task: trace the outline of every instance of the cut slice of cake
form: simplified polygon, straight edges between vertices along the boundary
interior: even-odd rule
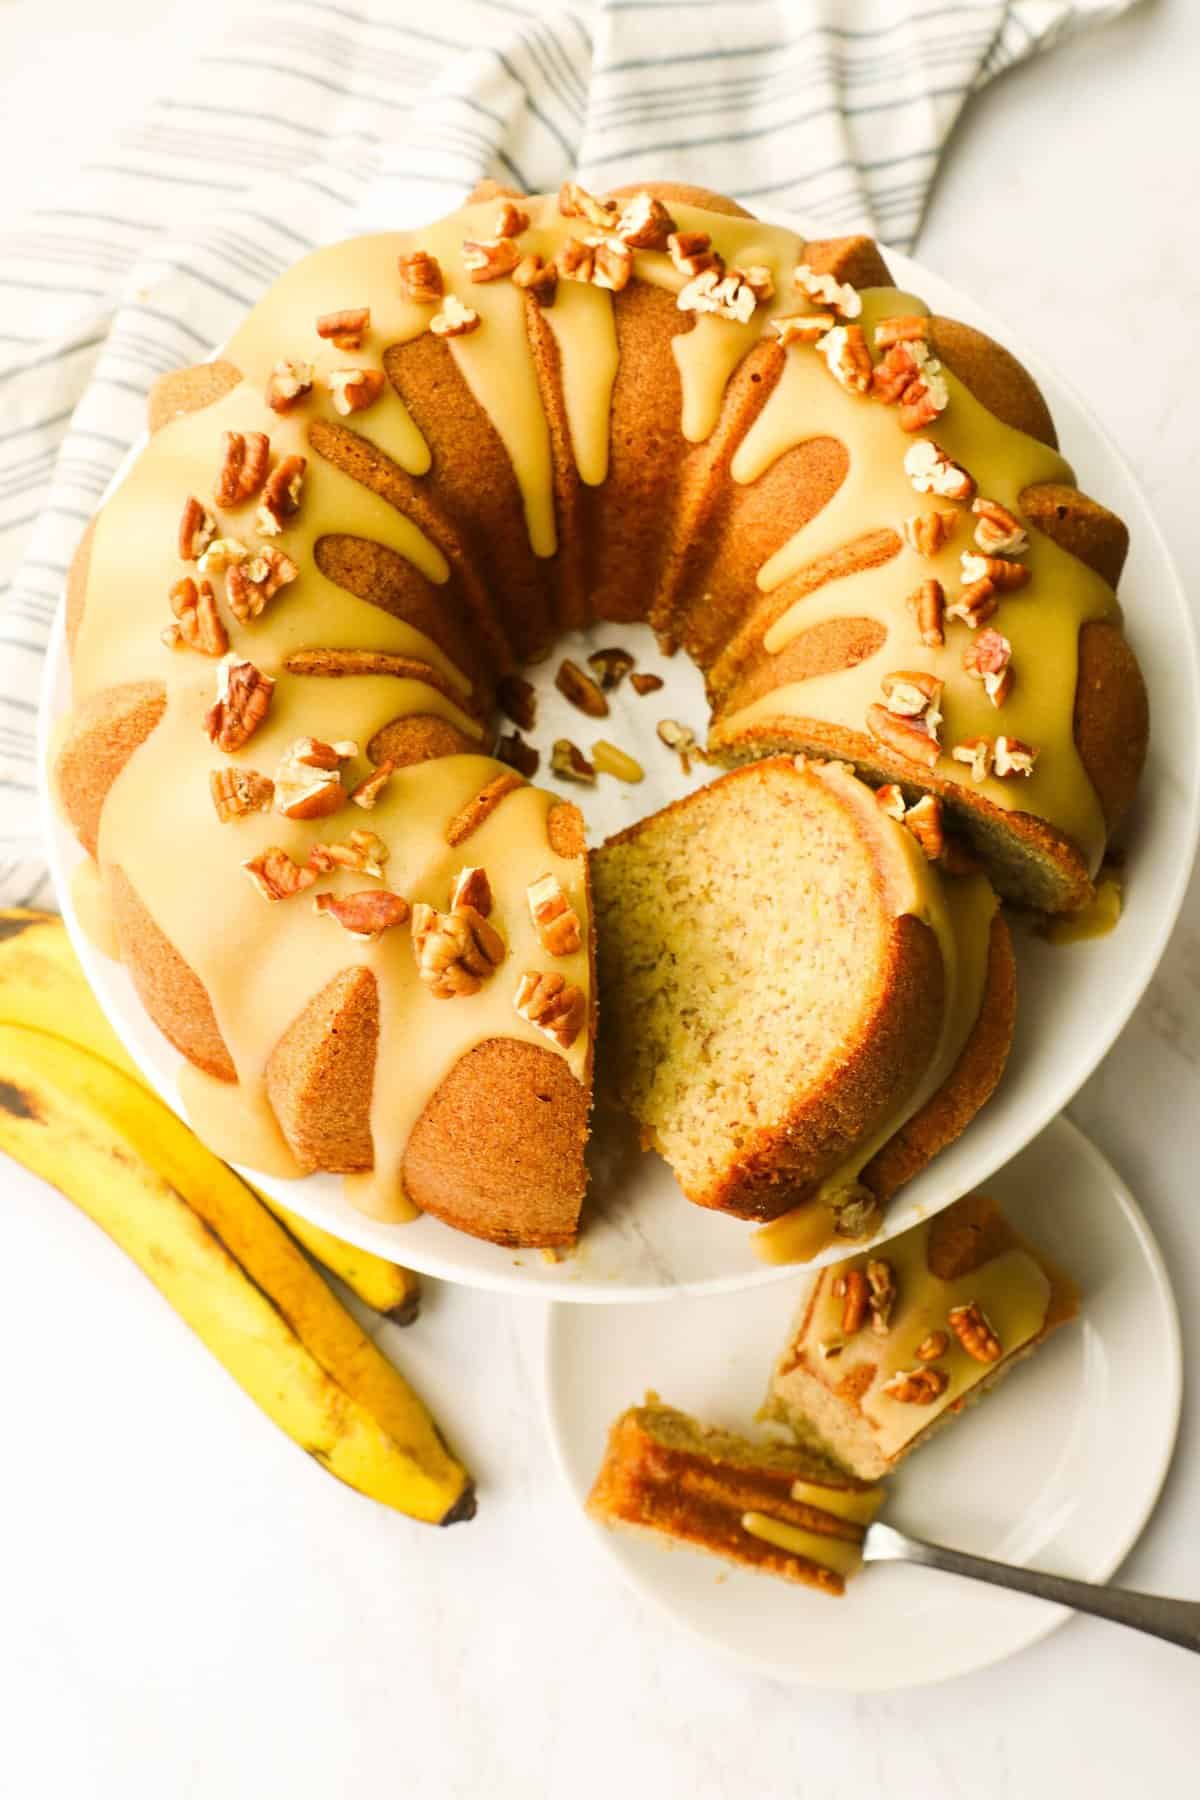
[[[915,838],[845,766],[777,757],[737,769],[614,838],[593,857],[602,1015],[600,1055],[608,1084],[642,1128],[643,1142],[665,1156],[690,1201],[747,1218],[774,1222],[760,1247],[774,1260],[803,1260],[839,1235],[863,1236],[877,1227],[881,1203],[963,1128],[990,1094],[1002,1070],[1013,1030],[1014,979],[1010,940],[988,881],[977,874],[948,879],[922,852]]]
[[[638,1528],[836,1596],[861,1563],[861,1544],[866,1528],[882,1504],[883,1492],[841,1472],[818,1453],[802,1445],[755,1443],[732,1432],[704,1427],[683,1412],[653,1400],[624,1412],[611,1428],[606,1453],[587,1504],[590,1514],[607,1525]]]
[[[1078,1292],[1071,1278],[1011,1226],[994,1200],[971,1194],[880,1247],[877,1255],[858,1255],[822,1270],[816,1278],[774,1372],[769,1409],[800,1436],[867,1481],[885,1476],[936,1429],[986,1392],[1016,1363],[1078,1313]]]

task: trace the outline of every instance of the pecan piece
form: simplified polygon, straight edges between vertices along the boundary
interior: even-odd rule
[[[949,1382],[948,1375],[941,1369],[927,1365],[907,1371],[899,1370],[887,1381],[882,1384],[880,1391],[897,1402],[925,1406],[934,1404],[947,1389]]]
[[[367,811],[372,810],[376,804],[396,767],[395,761],[386,758],[367,777],[352,790],[349,797],[352,803]]]
[[[496,776],[481,789],[448,823],[445,834],[447,843],[453,847],[465,841],[479,829],[508,794],[524,785],[520,776],[514,771]]]
[[[426,252],[418,250],[398,257],[398,267],[402,297],[417,304],[434,304],[442,299],[444,291],[443,277],[438,260]]]
[[[312,363],[284,358],[275,364],[269,377],[265,394],[266,404],[275,412],[281,414],[288,412],[305,398],[313,389],[314,371]]]
[[[781,344],[785,349],[792,344],[815,345],[837,326],[837,318],[833,313],[820,312],[813,313],[778,316],[770,322],[772,330],[776,333]]]
[[[274,782],[257,771],[234,765],[227,765],[210,773],[210,793],[214,808],[220,821],[225,822],[252,812],[270,810],[274,792]]]
[[[386,378],[382,370],[357,368],[330,371],[327,380],[333,405],[338,414],[345,417],[365,410],[377,402],[386,387]]]
[[[501,204],[494,223],[493,236],[497,239],[504,239],[516,237],[528,230],[530,223],[530,215],[509,198]]]
[[[939,862],[945,857],[946,847],[942,803],[936,796],[927,794],[905,810],[903,822],[916,841],[929,862]]]
[[[231,609],[240,622],[246,623],[260,616],[267,604],[281,588],[295,580],[299,573],[297,565],[282,551],[272,546],[263,546],[229,569],[226,585],[226,596]]]
[[[949,1335],[944,1331],[937,1329],[927,1334],[916,1348],[914,1354],[918,1360],[923,1363],[935,1361],[944,1355],[949,1345]]]
[[[481,867],[463,866],[453,883],[450,900],[450,911],[469,906],[483,918],[489,917],[493,909],[494,902],[489,880],[485,870]]]
[[[343,843],[320,843],[313,845],[308,857],[308,866],[317,874],[329,873],[336,869],[343,869],[356,873],[362,873],[381,880],[383,865],[389,858],[389,848],[377,834],[362,828],[352,829]]]
[[[278,847],[270,847],[241,865],[265,899],[272,901],[285,899],[313,885],[318,878],[318,872],[310,866],[296,864],[287,852]]]
[[[205,728],[211,742],[225,753],[234,753],[249,741],[269,712],[275,679],[266,675],[251,662],[231,652],[224,656],[218,670],[217,697],[205,716]]]
[[[998,502],[978,496],[973,502],[972,510],[978,517],[974,535],[975,544],[983,554],[990,557],[1007,556],[1019,557],[1027,552],[1029,545],[1028,535],[1019,520]]]
[[[270,452],[270,442],[267,435],[259,432],[244,433],[226,430],[222,437],[222,461],[214,491],[218,506],[232,508],[244,504],[258,493],[266,478]]]
[[[706,270],[715,269],[723,273],[723,262],[720,256],[713,251],[710,234],[698,231],[685,231],[669,233],[666,247],[673,266],[681,273],[693,279]]]
[[[973,479],[963,467],[952,460],[933,439],[921,439],[909,447],[904,456],[904,468],[915,491],[924,494],[932,494],[942,498],[965,501],[972,497],[975,487]]]
[[[197,566],[200,574],[204,575],[224,573],[232,566],[244,559],[249,553],[248,547],[238,539],[229,537],[217,537],[212,540],[199,558]]]
[[[632,655],[620,647],[612,647],[592,653],[587,659],[588,665],[601,689],[611,690],[617,687],[623,679],[634,668],[634,659]]]
[[[958,515],[951,510],[939,508],[929,512],[915,514],[905,519],[902,524],[902,535],[911,548],[924,557],[931,558],[936,555],[953,533],[957,524]]]
[[[929,647],[940,647],[944,644],[945,594],[941,583],[935,579],[927,579],[908,598],[906,604],[915,617],[922,643]]]
[[[842,1299],[841,1332],[847,1337],[854,1335],[861,1329],[866,1320],[868,1311],[869,1291],[867,1276],[861,1268],[853,1268],[834,1278],[832,1285],[832,1296]]]
[[[1031,577],[1031,570],[1026,564],[1000,557],[992,557],[964,551],[960,558],[963,581],[970,586],[988,580],[997,592],[1006,592],[1016,590],[1027,584]]]
[[[594,766],[570,740],[561,738],[554,741],[551,756],[551,772],[564,779],[590,784],[595,783],[596,773]]]
[[[973,780],[980,783],[991,775],[994,757],[994,747],[991,738],[980,736],[964,740],[954,745],[951,752],[952,759],[970,766]]]
[[[350,742],[334,744],[311,738],[299,738],[287,747],[276,771],[274,805],[276,811],[291,819],[306,820],[327,816],[340,809],[348,797],[339,776],[342,762],[357,754],[357,745]]]
[[[937,741],[917,723],[910,719],[896,715],[882,705],[872,704],[868,709],[866,720],[869,733],[897,755],[930,770],[936,765],[939,753]]]
[[[516,731],[498,736],[492,752],[495,758],[516,770],[527,778],[531,778],[537,771],[540,764],[540,752]]]
[[[663,678],[655,674],[647,672],[635,672],[630,677],[630,684],[641,697],[660,690],[664,685]]]
[[[468,905],[443,914],[427,904],[419,903],[412,908],[412,936],[418,964],[418,976],[436,998],[453,998],[475,994],[503,961],[507,951],[502,938],[489,921]]]
[[[927,340],[929,321],[927,317],[916,315],[898,315],[878,322],[874,329],[874,341],[877,348],[886,350],[897,344]]]
[[[1039,753],[1038,749],[1016,738],[1000,735],[995,739],[994,752],[994,771],[997,777],[1004,778],[1015,775],[1031,777]]]
[[[683,773],[688,776],[691,772],[691,755],[696,752],[696,740],[694,731],[690,727],[671,719],[659,720],[655,733],[668,749],[674,750],[680,758]]]
[[[558,270],[553,260],[547,262],[541,255],[531,254],[522,258],[513,270],[512,279],[515,286],[530,293],[536,302],[544,308],[553,305],[556,296],[558,280]]]
[[[530,915],[542,947],[548,954],[558,957],[569,955],[579,950],[582,941],[580,917],[570,903],[558,877],[551,872],[528,885],[527,894]]]
[[[198,560],[211,544],[216,532],[216,522],[195,496],[189,496],[184,505],[178,532],[178,549],[181,560],[188,561]]]
[[[307,459],[300,454],[289,454],[279,462],[266,481],[261,502],[256,514],[256,524],[259,531],[268,536],[276,535],[284,529],[287,521],[299,511]]]
[[[585,1024],[587,1009],[586,995],[577,984],[568,983],[560,973],[528,970],[522,976],[514,995],[514,1006],[519,1016],[534,1025],[563,1049],[570,1049]]]
[[[736,270],[725,271],[718,264],[704,269],[680,290],[676,303],[679,310],[711,314],[743,324],[750,322],[759,302],[753,286],[744,277],[743,272]]]
[[[961,1346],[974,1360],[989,1364],[998,1361],[1002,1355],[1002,1347],[993,1327],[977,1302],[972,1302],[950,1309],[947,1316],[950,1327]]]
[[[319,337],[332,343],[335,348],[344,351],[357,351],[361,346],[363,338],[369,329],[371,316],[369,306],[340,310],[319,316],[316,321],[316,330]]]
[[[600,230],[610,230],[617,218],[618,208],[616,201],[598,198],[577,183],[566,180],[559,189],[559,213],[565,217],[581,217]]]
[[[993,582],[986,578],[975,582],[960,591],[953,602],[948,603],[945,610],[946,619],[959,619],[973,630],[977,629],[996,613],[1000,604]]]
[[[384,932],[405,923],[410,915],[409,905],[403,897],[387,889],[371,889],[336,897],[329,893],[322,893],[314,898],[314,912],[331,916],[353,937],[373,941]]]
[[[1009,639],[992,627],[978,632],[963,654],[962,663],[968,674],[982,682],[986,693],[994,706],[1001,707],[1011,692],[1014,680],[1011,664],[1012,648]]]
[[[793,269],[793,285],[811,301],[833,311],[846,320],[857,319],[861,314],[862,306],[861,296],[853,286],[838,282],[832,275],[815,271],[806,263],[801,263]]]
[[[865,395],[870,390],[873,368],[869,350],[861,327],[853,324],[834,326],[819,340],[816,347],[834,378],[849,392]]]
[[[169,648],[188,648],[213,657],[223,656],[228,651],[228,635],[218,612],[211,582],[203,580],[199,585],[188,576],[173,584],[170,594],[170,604],[176,623],[165,627],[161,635],[163,643]]]
[[[524,732],[534,729],[537,708],[536,691],[532,684],[520,676],[511,673],[501,677],[497,684],[496,693],[497,703],[506,716]]]
[[[882,812],[901,824],[904,820],[907,808],[903,792],[897,783],[887,783],[875,791],[876,801]]]
[[[670,237],[676,230],[676,224],[661,200],[644,191],[626,200],[612,230],[613,234],[632,249],[666,251]]]
[[[940,679],[926,671],[899,670],[883,676],[881,686],[889,711],[902,717],[919,719],[934,736],[941,719],[939,708],[944,683]]]
[[[439,337],[448,338],[469,334],[478,328],[482,321],[478,312],[462,303],[452,293],[445,296],[441,310],[430,321],[430,330]]]
[[[464,240],[462,246],[462,263],[473,283],[485,283],[510,275],[521,259],[519,248],[512,237],[501,237],[492,241]]]
[[[867,1262],[866,1277],[869,1289],[868,1304],[872,1330],[876,1335],[885,1336],[889,1333],[897,1292],[894,1273],[890,1264],[883,1259],[873,1259]]]
[[[591,717],[606,717],[610,709],[600,686],[580,666],[570,659],[563,659],[555,676],[555,687],[575,707]]]

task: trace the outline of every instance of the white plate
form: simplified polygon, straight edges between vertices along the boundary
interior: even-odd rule
[[[1136,1541],[1156,1501],[1174,1447],[1181,1396],[1181,1347],[1177,1312],[1159,1249],[1124,1183],[1078,1129],[1062,1118],[987,1184],[1017,1225],[1077,1275],[1083,1294],[1082,1319],[1064,1328],[988,1397],[900,1466],[884,1516],[902,1529],[982,1555],[1095,1581],[1107,1581]],[[582,1511],[579,1518],[636,1590],[714,1646],[774,1677],[820,1687],[859,1691],[893,1689],[940,1680],[998,1661],[1046,1635],[1069,1615],[1065,1609],[933,1571],[880,1564],[863,1569],[839,1600],[593,1523]],[[649,1387],[707,1422],[746,1431],[808,1277],[793,1278],[774,1290],[614,1311],[558,1306],[548,1309],[544,1396],[559,1467],[580,1509],[599,1466],[609,1423]]]
[[[1114,936],[1056,950],[1018,930],[1020,1016],[1009,1070],[996,1097],[963,1135],[889,1207],[884,1232],[891,1235],[981,1182],[1063,1109],[1114,1040],[1150,980],[1177,914],[1194,852],[1200,796],[1200,771],[1194,721],[1200,714],[1200,681],[1192,622],[1178,576],[1135,479],[1077,397],[980,308],[906,257],[888,251],[897,281],[919,292],[936,308],[988,329],[1028,363],[1044,389],[1081,484],[1119,512],[1130,525],[1133,548],[1120,592],[1151,694],[1155,733],[1134,824],[1128,836],[1129,882],[1125,917]],[[343,1237],[440,1278],[566,1300],[610,1302],[729,1291],[788,1278],[754,1257],[749,1225],[687,1205],[662,1163],[598,1128],[580,1250],[556,1265],[479,1242],[426,1217],[403,1227],[368,1220],[345,1201],[338,1178],[318,1175],[293,1183],[255,1177],[290,1207]],[[69,876],[82,853],[47,799],[51,860],[65,916],[89,978],[126,1045],[166,1100],[175,1106],[178,1057],[144,1015],[126,975],[87,944],[72,913]],[[621,693],[604,731],[660,772],[666,764],[652,734],[654,719],[672,715],[703,729],[705,713],[699,676],[685,661],[659,658],[647,631],[604,627],[594,641],[622,641],[670,680],[658,706]],[[590,817],[593,841],[670,798],[671,781],[646,782],[640,789],[602,782],[600,797],[572,789]],[[53,639],[44,693],[43,742],[69,704],[69,677],[60,629]],[[561,704],[565,734],[581,739],[581,720],[550,690],[544,693],[538,738],[548,742]]]

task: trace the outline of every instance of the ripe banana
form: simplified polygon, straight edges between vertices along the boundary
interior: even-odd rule
[[[422,1403],[334,1297],[291,1238],[238,1179],[151,1093],[107,1062],[62,1038],[24,1027],[0,1024],[0,1147],[65,1192],[132,1257],[261,1408],[336,1477],[385,1504],[429,1523],[449,1523],[472,1517],[476,1506],[470,1477],[448,1450]]]
[[[33,1027],[60,1036],[105,1059],[140,1083],[141,1076],[104,1014],[84,976],[61,917],[51,913],[9,909],[0,911],[0,1022]],[[316,1260],[341,1279],[364,1303],[401,1324],[413,1323],[419,1311],[420,1289],[417,1275],[374,1254],[359,1249],[314,1226],[260,1193],[261,1198]]]

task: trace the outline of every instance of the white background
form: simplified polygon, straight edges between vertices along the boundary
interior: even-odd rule
[[[717,1661],[629,1598],[562,1501],[539,1420],[537,1312],[498,1298],[434,1289],[419,1325],[387,1346],[428,1395],[481,1481],[479,1518],[445,1533],[419,1528],[340,1488],[261,1418],[122,1256],[52,1191],[3,1165],[0,1366],[5,1377],[0,1553],[0,1792],[17,1800],[324,1797],[350,1793],[515,1797],[683,1794],[698,1800],[886,1794],[905,1800],[1032,1800],[1190,1789],[1200,1753],[1200,1665],[1178,1650],[1082,1620],[1000,1669],[916,1694],[858,1700],[791,1691]],[[976,101],[950,149],[917,254],[1000,312],[1078,386],[1137,467],[1184,571],[1200,566],[1200,473],[1194,416],[1200,397],[1200,236],[1194,223],[1200,100],[1200,7],[1158,3],[1002,79]],[[54,195],[200,31],[215,32],[229,7],[133,0],[9,0],[0,10],[0,209]],[[1200,895],[1195,887],[1158,979],[1120,1044],[1071,1109],[1141,1197],[1174,1274],[1192,1367],[1199,1351]],[[1187,1400],[1177,1462],[1156,1518],[1122,1574],[1130,1584],[1200,1597],[1200,1383]]]

